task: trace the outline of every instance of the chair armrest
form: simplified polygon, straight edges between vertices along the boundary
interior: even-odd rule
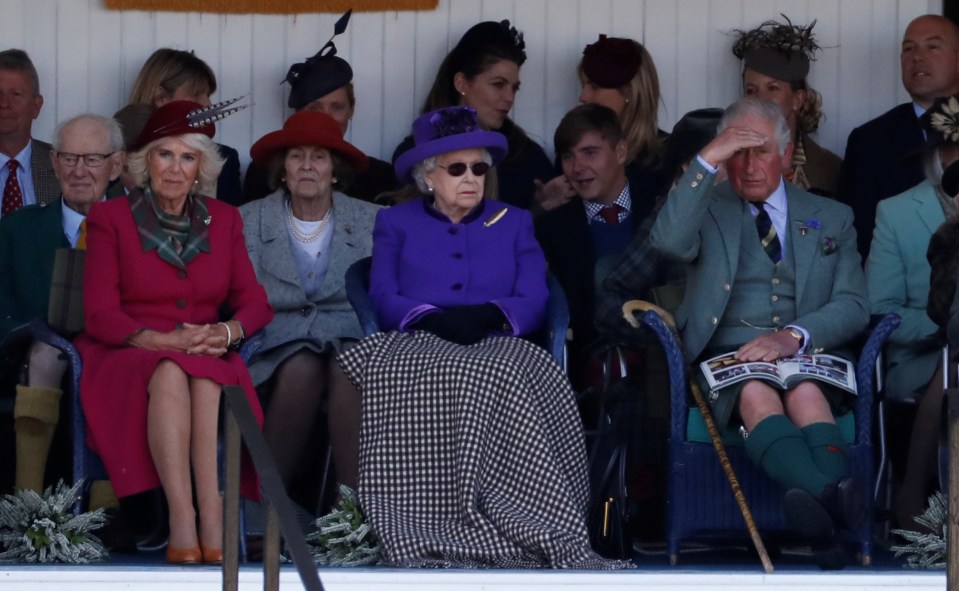
[[[368,336],[379,331],[378,321],[374,307],[368,291],[369,277],[371,265],[371,257],[366,257],[355,262],[348,269],[345,276],[345,286],[347,298],[354,310],[364,334]]]
[[[263,330],[260,330],[255,333],[244,341],[239,350],[239,353],[246,364],[249,364],[250,360],[261,348],[265,337]]]
[[[670,438],[677,441],[685,440],[688,410],[687,397],[688,390],[685,355],[675,336],[658,314],[652,311],[647,311],[640,316],[641,323],[654,333],[663,349],[668,366],[670,389]]]
[[[872,410],[873,402],[877,395],[876,389],[877,367],[881,353],[890,336],[900,326],[901,318],[898,314],[891,313],[879,317],[870,331],[862,348],[856,367],[856,377],[858,393],[855,410],[856,426],[856,442],[861,443],[871,443]]]
[[[566,358],[566,336],[570,319],[567,299],[561,285],[552,273],[547,273],[548,295],[545,324],[543,347],[552,355],[554,359],[565,371],[567,367]]]

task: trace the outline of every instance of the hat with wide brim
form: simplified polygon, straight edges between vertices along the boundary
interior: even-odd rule
[[[394,166],[398,178],[412,183],[411,170],[420,162],[431,157],[460,150],[479,148],[488,150],[494,165],[504,158],[508,152],[508,143],[505,136],[498,132],[483,130],[478,123],[475,110],[469,107],[455,106],[440,109],[426,113],[415,120],[412,127],[412,133],[415,145],[396,159]]]
[[[338,153],[354,172],[360,172],[368,168],[368,157],[358,149],[344,140],[340,126],[328,114],[312,111],[301,111],[294,114],[287,119],[282,129],[267,134],[254,143],[250,150],[251,158],[259,164],[268,165],[273,155],[279,150],[297,146],[319,146]]]

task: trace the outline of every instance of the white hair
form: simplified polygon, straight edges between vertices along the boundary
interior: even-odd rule
[[[791,130],[780,108],[775,102],[768,100],[761,100],[749,97],[744,97],[731,104],[725,111],[717,127],[717,135],[721,133],[733,123],[745,117],[754,117],[774,124],[775,132],[775,139],[780,155],[784,155],[787,146],[792,140]]]
[[[108,132],[109,140],[109,151],[116,152],[124,151],[125,149],[121,125],[114,119],[91,113],[86,113],[71,118],[58,124],[55,130],[52,147],[55,151],[59,151],[62,146],[66,129],[76,123],[83,122],[88,122],[92,124],[101,126],[104,130]]]

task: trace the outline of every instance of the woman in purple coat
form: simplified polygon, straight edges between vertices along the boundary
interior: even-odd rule
[[[542,327],[547,297],[545,260],[534,237],[531,214],[522,209],[484,198],[484,174],[508,152],[503,135],[482,130],[471,107],[449,107],[421,115],[413,124],[415,146],[400,156],[395,165],[398,177],[414,182],[424,194],[411,202],[378,212],[374,230],[370,290],[383,332],[372,335],[338,357],[341,365],[363,394],[363,412],[360,451],[359,497],[364,510],[383,545],[387,560],[396,566],[470,566],[596,568],[621,565],[597,557],[589,547],[585,519],[588,489],[584,440],[572,390],[563,373],[544,350],[522,338]]]

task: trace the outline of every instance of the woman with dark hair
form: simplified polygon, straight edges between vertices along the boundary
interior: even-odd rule
[[[153,53],[142,66],[132,89],[129,104],[148,104],[158,108],[172,101],[191,101],[207,107],[211,104],[210,98],[217,89],[216,77],[209,65],[192,52],[161,47]],[[215,184],[215,196],[218,200],[238,206],[242,198],[239,157],[236,150],[217,142],[216,146],[224,162]]]
[[[505,19],[500,22],[488,21],[477,24],[468,30],[441,64],[421,112],[425,113],[444,107],[460,105],[474,108],[481,128],[499,132],[506,137],[509,148],[508,154],[496,167],[494,173],[487,177],[487,194],[492,198],[528,209],[534,204],[535,181],[545,181],[553,177],[553,169],[542,148],[508,117],[520,85],[519,71],[526,59],[525,46],[522,34]],[[394,150],[393,161],[414,146],[413,136],[409,136]]]
[[[562,370],[543,349],[522,338],[542,328],[547,305],[546,262],[534,236],[530,212],[485,198],[485,176],[509,149],[504,135],[481,129],[476,111],[467,107],[449,107],[422,115],[413,123],[414,146],[396,158],[396,175],[423,191],[417,199],[378,212],[374,228],[370,294],[382,329],[338,356],[339,363],[362,393],[363,404],[358,493],[362,506],[383,546],[387,561],[398,566],[614,568],[624,564],[602,560],[590,550],[585,521],[588,490],[584,441],[573,393]]]
[[[242,386],[257,418],[263,418],[246,365],[233,347],[271,321],[272,311],[262,286],[258,283],[244,245],[240,215],[236,209],[204,195],[215,183],[223,161],[211,139],[216,128],[208,122],[223,117],[223,111],[188,101],[172,101],[157,109],[149,118],[127,159],[128,169],[138,188],[127,196],[95,204],[89,212],[84,288],[85,332],[75,340],[84,364],[81,380],[81,400],[88,425],[88,444],[102,459],[119,498],[162,487],[169,505],[169,541],[166,560],[174,564],[219,563],[222,559],[223,506],[217,479],[216,446],[221,388],[228,384]],[[247,472],[242,489],[246,497],[259,497],[254,474]]]
[[[264,435],[275,457],[280,475],[288,489],[300,468],[308,468],[315,475],[317,466],[304,466],[320,446],[310,438],[325,402],[328,430],[338,483],[355,488],[360,406],[359,397],[334,360],[334,355],[364,335],[345,294],[345,272],[352,263],[371,254],[373,222],[378,206],[349,197],[335,189],[366,169],[368,157],[343,139],[340,124],[326,114],[303,109],[288,118],[282,129],[266,134],[251,147],[252,160],[269,172],[273,193],[241,207],[247,248],[257,274],[267,292],[276,317],[264,330],[263,346],[250,361],[251,376],[267,402]]]
[[[777,103],[782,110],[791,129],[794,148],[792,166],[785,176],[789,181],[813,193],[829,197],[837,197],[841,159],[835,154],[818,145],[809,135],[816,131],[824,117],[822,110],[822,96],[806,82],[811,63],[819,47],[811,33],[816,21],[807,26],[793,25],[787,17],[785,25],[771,20],[750,31],[736,31],[741,35],[731,50],[743,63],[742,81],[744,95]]]

